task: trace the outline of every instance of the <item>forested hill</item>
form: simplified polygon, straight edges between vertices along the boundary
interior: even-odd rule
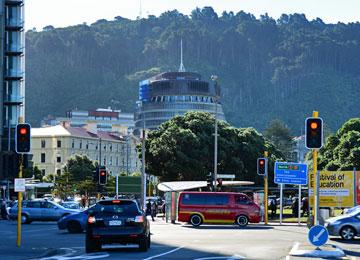
[[[165,12],[158,17],[150,16],[146,19],[130,20],[115,16],[113,21],[100,20],[90,25],[85,24],[63,28],[46,27],[41,31],[31,30],[26,33],[26,102],[27,121],[39,126],[40,119],[49,114],[63,116],[66,110],[77,108],[82,109],[92,109],[111,105],[110,100],[121,101],[116,107],[129,112],[134,111],[138,93],[138,82],[159,72],[178,70],[180,59],[180,39],[183,38],[184,52],[184,63],[187,70],[201,73],[204,79],[209,79],[212,74],[218,75],[222,88],[222,100],[227,120],[237,127],[252,126],[260,130],[264,129],[269,120],[279,118],[292,128],[294,133],[299,134],[304,124],[304,118],[317,109],[332,130],[336,130],[347,118],[359,116],[360,78],[360,24],[326,24],[320,19],[310,21],[302,14],[282,15],[277,21],[265,14],[259,18],[245,12],[216,14],[210,6],[202,9],[195,9],[189,17],[176,11]]]

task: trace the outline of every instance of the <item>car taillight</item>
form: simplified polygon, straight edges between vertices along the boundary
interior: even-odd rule
[[[144,222],[144,216],[136,216],[135,218],[135,222],[140,223]]]
[[[90,223],[91,224],[96,222],[96,218],[92,216],[91,215],[88,219],[88,223]]]

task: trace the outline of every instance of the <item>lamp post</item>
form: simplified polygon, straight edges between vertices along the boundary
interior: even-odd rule
[[[146,182],[145,163],[145,137],[146,133],[145,122],[145,113],[143,105],[144,105],[142,101],[142,114],[143,118],[142,143],[142,177],[141,175],[142,187],[141,191],[142,199],[142,205],[144,210],[145,210],[146,200]]]
[[[218,82],[217,81],[218,77],[216,75],[212,75],[211,78],[211,79],[214,83],[215,97],[215,116],[214,114],[215,120],[215,125],[214,144],[214,181],[214,189],[216,192],[217,184],[217,173],[218,147],[218,126],[217,113],[218,95],[217,86]]]

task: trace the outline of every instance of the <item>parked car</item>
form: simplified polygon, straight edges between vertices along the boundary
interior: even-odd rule
[[[242,193],[220,192],[182,192],[179,197],[178,210],[178,220],[184,222],[188,222],[196,227],[204,223],[221,223],[236,224],[244,228],[249,222],[254,223],[259,223],[261,219],[260,211],[260,207],[250,200],[248,196]]]
[[[326,227],[329,233],[329,235],[337,236],[341,236],[342,238],[346,240],[350,240],[354,238],[356,236],[360,236],[360,210],[356,210],[352,212],[351,213],[327,219],[325,223],[325,227]]]
[[[150,225],[143,211],[141,211],[136,201],[128,199],[115,199],[111,200],[103,200],[98,202],[89,212],[86,229],[86,233],[85,248],[87,253],[101,250],[102,244],[110,244],[114,243],[127,244],[138,244],[140,251],[147,251],[150,246]]]
[[[43,199],[39,200],[28,200],[22,202],[22,207],[21,222],[25,224],[29,224],[33,221],[57,221],[64,216],[67,215],[80,212],[79,210],[69,209],[65,208],[62,206],[52,201],[44,200]],[[10,210],[10,215],[9,213],[11,219],[17,219],[18,204],[16,203]]]
[[[345,208],[343,211],[344,214],[348,214],[353,212],[357,210],[360,210],[360,205],[350,208]]]
[[[83,232],[86,228],[86,224],[88,217],[89,211],[93,208],[91,207],[87,209],[78,213],[74,214],[67,215],[58,220],[57,224],[59,229],[62,230],[66,229],[71,233],[79,233]]]

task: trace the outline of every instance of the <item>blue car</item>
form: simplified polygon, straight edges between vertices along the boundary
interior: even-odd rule
[[[85,210],[76,214],[73,214],[65,216],[58,220],[57,224],[59,229],[62,230],[66,229],[71,233],[80,233],[84,231],[86,227],[87,217],[88,219],[88,213],[91,208],[89,208]]]

